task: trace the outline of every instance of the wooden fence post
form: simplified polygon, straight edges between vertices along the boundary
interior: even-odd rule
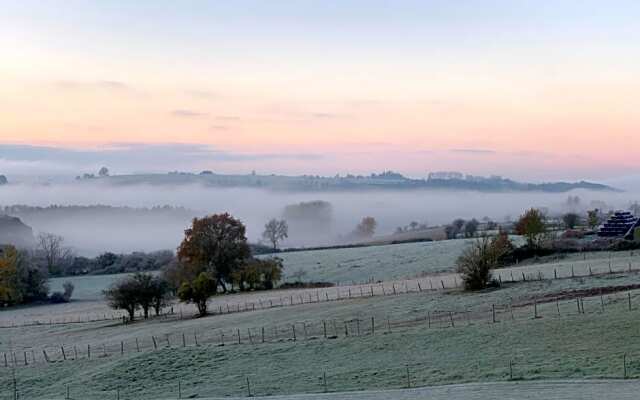
[[[326,322],[327,321],[323,320],[323,333],[325,340],[327,337],[327,331]]]
[[[406,369],[407,386],[409,388],[411,388],[410,374],[409,370],[409,366],[407,364]]]
[[[492,322],[495,323],[496,323],[496,319],[495,304],[492,304]]]
[[[157,343],[155,338],[152,334],[152,339],[155,351],[156,349],[157,351]]]
[[[511,360],[509,360],[509,372],[510,380],[513,380],[513,361]]]
[[[631,298],[631,294],[632,293],[628,292],[628,308],[630,312],[632,309]]]
[[[61,346],[61,351],[63,356],[63,360],[66,360],[66,354],[64,348],[64,346]]]
[[[323,381],[324,391],[325,393],[328,392],[327,385],[326,372],[323,372]]]
[[[375,334],[375,321],[373,315],[371,318],[371,329],[372,335]]]

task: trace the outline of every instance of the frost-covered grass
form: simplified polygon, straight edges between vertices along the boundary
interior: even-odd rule
[[[121,398],[176,398],[180,380],[183,397],[246,395],[246,377],[250,380],[252,393],[259,395],[323,392],[322,374],[326,372],[328,389],[333,391],[399,388],[406,385],[406,368],[409,364],[411,385],[429,385],[465,382],[503,381],[509,378],[509,361],[513,362],[514,379],[617,378],[622,377],[622,353],[628,353],[628,376],[640,377],[640,354],[639,327],[640,297],[634,291],[632,312],[627,310],[626,293],[605,295],[605,313],[598,297],[585,299],[585,314],[578,314],[574,300],[563,301],[559,317],[554,302],[538,304],[539,319],[533,319],[532,299],[575,290],[640,283],[640,275],[633,273],[608,276],[510,284],[501,289],[472,294],[457,291],[416,293],[403,295],[365,298],[187,320],[166,319],[138,323],[128,326],[101,323],[4,329],[0,331],[3,351],[10,341],[15,350],[31,343],[37,350],[46,345],[53,352],[59,344],[77,345],[82,353],[88,342],[95,346],[92,360],[60,361],[46,365],[41,362],[15,370],[23,399],[64,398],[66,385],[70,385],[72,398],[115,398],[115,389],[121,388]],[[296,343],[289,340],[251,345],[243,335],[243,345],[219,346],[205,337],[215,338],[220,328],[228,330],[279,326],[288,329],[291,324],[335,319],[341,322],[359,317],[363,322],[363,337],[346,337],[340,331],[337,339],[323,339],[320,331],[315,331],[316,339],[305,341],[299,328]],[[457,319],[455,329],[443,323],[429,329],[425,322],[410,326],[393,325],[391,333],[386,333],[385,321],[388,316],[394,322],[416,319],[439,310],[471,311],[471,320]],[[496,324],[491,323],[490,304],[507,305],[529,303],[517,312],[513,321],[507,312],[500,313]],[[0,366],[0,396],[10,395],[10,373]],[[375,334],[365,336],[367,320],[372,316],[379,322]],[[152,334],[161,342],[159,350],[151,351],[148,344]],[[143,351],[137,354],[132,344],[135,337],[145,342]],[[100,341],[110,344],[108,357],[100,357]],[[195,330],[201,337],[200,345],[195,347],[191,335]],[[119,355],[119,341],[127,343],[125,355]],[[188,347],[182,348],[180,334],[186,333]],[[171,334],[171,348],[165,348],[165,334]]]
[[[387,245],[353,248],[302,251],[283,253],[276,255],[284,260],[285,274],[285,281],[295,281],[294,273],[301,270],[307,274],[302,278],[306,281],[319,281],[343,284],[359,283],[371,281],[384,281],[404,279],[429,274],[453,271],[456,259],[471,240],[460,240],[439,241]]]

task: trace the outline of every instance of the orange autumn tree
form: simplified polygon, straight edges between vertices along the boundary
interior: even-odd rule
[[[185,231],[185,236],[178,249],[178,259],[188,273],[185,281],[196,279],[203,272],[214,278],[223,291],[227,291],[227,283],[231,282],[232,273],[241,268],[250,256],[250,249],[247,241],[245,225],[239,220],[227,213],[192,219],[192,226]]]

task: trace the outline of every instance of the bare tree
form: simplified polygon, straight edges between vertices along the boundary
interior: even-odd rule
[[[262,235],[264,239],[268,240],[272,245],[274,250],[277,249],[277,246],[280,241],[288,237],[288,226],[286,220],[280,220],[272,219],[265,225],[265,229]]]
[[[356,227],[354,232],[357,237],[362,238],[368,238],[374,236],[377,225],[377,222],[374,217],[368,216],[363,218],[359,224]]]
[[[50,233],[43,232],[38,235],[37,242],[37,248],[41,253],[44,258],[48,272],[53,274],[57,273],[62,264],[73,256],[73,251],[69,248],[64,246],[64,237]]]

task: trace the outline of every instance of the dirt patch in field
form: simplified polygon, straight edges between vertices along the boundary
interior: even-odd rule
[[[569,300],[577,298],[591,297],[603,295],[640,289],[640,284],[632,284],[628,285],[607,286],[573,290],[566,290],[557,292],[547,293],[540,297],[533,298],[518,305],[524,306],[533,304],[534,302],[541,303],[550,302],[558,300]]]

